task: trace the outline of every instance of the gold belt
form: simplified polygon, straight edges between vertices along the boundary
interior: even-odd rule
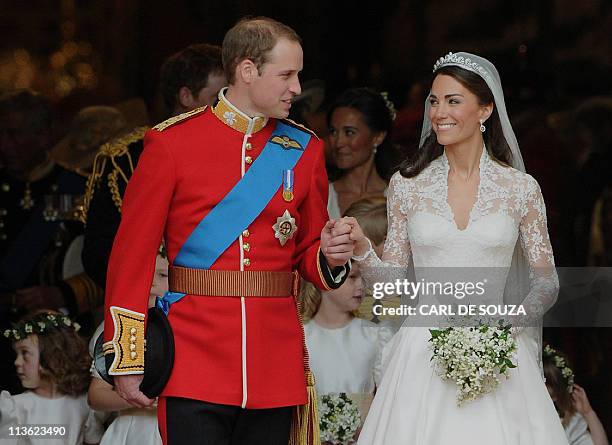
[[[174,266],[169,266],[169,289],[174,292],[194,295],[209,296],[240,297],[282,297],[295,296],[299,293],[300,277],[297,272],[257,271],[227,271],[196,269]]]

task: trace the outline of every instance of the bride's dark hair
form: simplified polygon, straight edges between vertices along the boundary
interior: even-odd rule
[[[438,143],[435,132],[431,129],[422,146],[418,149],[413,157],[406,160],[400,165],[400,174],[407,178],[412,178],[419,174],[434,160],[443,154],[444,147]],[[480,105],[494,104],[494,97],[485,80],[479,75],[468,70],[455,66],[445,66],[434,72],[434,79],[440,75],[446,75],[454,78],[477,97]],[[512,157],[511,150],[504,137],[500,120],[497,110],[494,106],[492,113],[486,123],[487,130],[483,135],[485,145],[490,156],[501,164],[508,166],[512,164]]]

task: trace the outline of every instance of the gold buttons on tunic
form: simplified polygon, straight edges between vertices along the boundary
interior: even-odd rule
[[[247,143],[245,146],[246,150],[252,150],[252,145],[251,143]]]
[[[134,360],[138,357],[136,350],[136,342],[137,338],[135,334],[137,333],[137,329],[133,326],[130,330],[130,343],[129,348],[131,352],[130,353],[130,357],[133,361]]]
[[[244,243],[243,246],[244,251],[249,252],[250,250],[250,244],[248,243]]]
[[[244,266],[245,266],[249,267],[251,263],[249,258],[244,258],[243,261]]]
[[[248,156],[246,156],[245,159],[245,163],[250,164],[252,164],[253,160],[252,157]]]
[[[247,239],[250,235],[250,233],[248,229],[246,229],[242,232],[242,236],[245,237],[247,237]]]

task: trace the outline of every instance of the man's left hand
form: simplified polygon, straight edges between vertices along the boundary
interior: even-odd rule
[[[352,227],[345,222],[344,218],[328,221],[321,232],[321,250],[325,257],[329,266],[332,268],[345,265],[353,255],[354,247],[354,243],[350,238]]]

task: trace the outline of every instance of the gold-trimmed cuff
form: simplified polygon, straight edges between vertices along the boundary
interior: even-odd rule
[[[319,246],[317,258],[317,269],[321,280],[326,290],[331,290],[339,288],[344,283],[351,269],[351,265],[350,260],[335,273],[331,269]]]
[[[113,342],[111,341],[103,343],[102,348],[103,355],[106,355],[114,352]]]
[[[322,271],[321,264],[321,257],[322,253],[320,245],[317,254],[317,268],[319,275],[321,281],[325,287],[325,290],[330,291],[328,290],[333,290],[332,289],[328,284],[326,279]]]
[[[110,311],[113,320],[114,328],[114,335],[111,342],[113,351],[115,355],[109,371],[109,375],[144,374],[144,362],[145,340],[144,324],[145,316],[144,314],[115,306],[111,306]]]

